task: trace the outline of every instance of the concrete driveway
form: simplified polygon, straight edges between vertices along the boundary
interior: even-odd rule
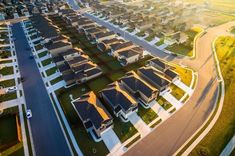
[[[106,146],[110,152],[111,155],[116,155],[114,154],[120,155],[124,153],[124,151],[122,149],[122,145],[119,139],[116,134],[113,130],[114,129],[110,128],[109,129],[102,133],[101,136],[102,140],[103,140]]]
[[[193,89],[192,89],[186,85],[180,80],[177,80],[173,82],[176,86],[180,88],[189,95],[192,95],[193,91]]]
[[[170,117],[170,115],[157,101],[153,101],[150,105],[151,105],[151,109],[156,113],[158,114],[158,115],[163,121]]]
[[[130,121],[139,132],[141,135],[141,137],[143,137],[147,135],[149,133],[150,133],[151,130],[146,124],[137,114],[137,112],[136,114],[135,112],[131,114],[128,118]]]
[[[165,93],[161,96],[174,106],[177,110],[182,107],[182,103],[173,96],[170,92],[167,92]]]

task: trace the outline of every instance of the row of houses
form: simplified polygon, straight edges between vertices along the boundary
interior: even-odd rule
[[[129,121],[128,117],[134,112],[138,112],[138,105],[141,104],[145,108],[149,108],[152,102],[157,99],[159,95],[169,89],[169,85],[173,82],[180,78],[179,77],[178,74],[171,69],[171,67],[156,57],[148,62],[148,65],[139,69],[135,72],[133,71],[129,72],[123,77],[117,81],[110,84],[104,89],[99,92],[97,96],[92,92],[90,92],[71,102],[87,131],[93,133],[97,138],[101,137],[101,134],[109,128],[113,128],[113,118],[106,109],[104,105],[110,110],[115,117],[119,117],[124,122]]]
[[[96,44],[98,49],[103,52],[107,52],[110,55],[118,59],[123,66],[133,63],[137,61],[142,58],[143,58],[144,49],[140,46],[136,45],[129,41],[127,41],[120,37],[115,33],[102,26],[101,26],[87,18],[82,15],[78,14],[72,10],[68,9],[67,10],[63,10],[59,11],[58,15],[68,24],[74,27],[78,30],[79,33],[83,33],[86,37],[92,44]]]
[[[58,27],[54,26],[47,18],[41,15],[37,14],[30,18],[32,22],[32,27],[38,29],[35,31],[39,32],[35,35],[42,36],[42,38],[36,47],[40,46],[46,48],[50,54],[54,63],[58,66],[57,67],[61,74],[63,79],[66,83],[67,88],[68,87],[74,84],[80,84],[99,76],[102,74],[102,71],[98,65],[91,61],[91,60],[81,49],[73,48],[73,47],[70,41],[67,37],[62,35],[58,33]]]

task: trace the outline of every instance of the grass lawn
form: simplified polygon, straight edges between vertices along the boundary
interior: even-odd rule
[[[161,96],[160,95],[157,99],[157,102],[166,110],[167,110],[173,106],[166,100]]]
[[[145,38],[145,40],[150,42],[151,41],[155,38],[155,34],[150,34],[149,36]]]
[[[41,44],[39,44],[35,46],[36,51],[38,51],[44,48],[43,47]]]
[[[138,113],[137,114],[141,117],[143,121],[147,124],[151,123],[152,121],[158,117],[158,115],[150,108],[146,109],[142,106],[139,105],[138,108]]]
[[[57,69],[57,67],[52,67],[54,68],[51,68],[47,70],[46,71],[47,76],[49,76],[55,73],[56,73]]]
[[[104,76],[100,76],[102,77],[99,77],[88,82],[87,83],[87,84],[91,90],[92,90],[97,93],[101,90],[105,88],[109,83],[111,83],[109,79],[108,79]]]
[[[109,62],[108,65],[112,70],[117,70],[122,68],[121,64],[116,60]]]
[[[16,99],[17,98],[17,94],[15,93],[8,93],[0,95],[0,102],[11,100]]]
[[[110,69],[105,65],[99,65],[99,66],[104,74],[110,71]]]
[[[38,56],[40,58],[45,56],[49,53],[46,51],[39,53]]]
[[[157,46],[162,46],[160,45],[164,44],[164,39],[160,39],[157,43],[154,44]]]
[[[4,87],[4,88],[8,87],[15,86],[15,80],[14,79],[10,79],[8,80],[0,81],[0,86]]]
[[[72,95],[75,100],[77,98],[89,91],[89,87],[88,89],[85,85],[76,86],[78,85],[71,87],[68,89],[62,89],[57,91],[56,93],[62,107],[62,108],[71,127],[76,140],[84,155],[107,155],[108,153],[108,151],[106,147],[103,142],[95,143],[97,142],[93,141],[91,137],[90,137],[81,123],[81,122],[76,112],[72,106],[71,103],[70,95]]]
[[[166,50],[168,50],[177,54],[187,56],[191,56],[193,55],[193,51],[192,47],[184,45],[185,44],[178,44],[176,43],[172,45],[167,47]]]
[[[9,51],[4,51],[0,53],[0,58],[6,58],[11,57],[11,52]]]
[[[0,70],[0,74],[3,75],[10,75],[14,73],[13,68],[13,66],[9,67],[5,67],[1,69]]]
[[[145,36],[145,32],[143,31],[141,31],[136,34],[138,37],[144,37]]]
[[[111,56],[107,55],[109,54],[103,53],[102,55],[98,55],[98,56],[103,62],[107,62],[113,60],[115,60],[115,58]]]
[[[121,71],[116,71],[114,72],[110,74],[109,73],[109,78],[113,81],[115,81],[124,76],[125,74],[125,72]]]
[[[180,77],[182,82],[186,84],[188,86],[190,86],[192,79],[192,74],[193,74],[191,70],[184,68],[178,65],[175,65],[174,63],[174,71],[179,74]]]
[[[129,28],[125,30],[129,32],[130,32],[130,33],[134,31],[134,29],[133,28]]]
[[[138,132],[134,126],[129,122],[126,123],[121,121],[122,120],[118,118],[114,118],[114,127],[113,129],[119,138],[122,143],[124,142],[128,139],[134,135]]]
[[[232,27],[233,28],[229,31],[233,34],[235,34],[235,27]]]
[[[190,155],[202,155],[203,152],[204,154],[205,155],[219,155],[232,137],[233,137],[235,128],[235,116],[234,114],[235,110],[235,106],[233,101],[235,101],[235,76],[234,78],[235,72],[235,48],[233,43],[235,43],[235,38],[229,37],[220,37],[216,42],[216,47],[218,58],[220,62],[220,65],[222,73],[225,83],[225,97],[222,111],[219,118],[214,126],[206,136],[196,147],[192,152]]]
[[[0,61],[0,64],[11,63],[12,63],[12,60],[2,60],[4,61]]]
[[[6,114],[8,115],[5,115],[1,116],[0,121],[1,128],[0,129],[0,137],[1,135],[0,142],[0,152],[1,152],[14,145],[17,144],[18,140],[16,117],[16,115]]]
[[[50,81],[51,85],[53,85],[63,80],[64,79],[60,76]]]
[[[173,84],[171,84],[170,87],[172,91],[171,93],[175,98],[179,100],[184,96],[185,92],[180,88]]]
[[[47,59],[41,62],[43,66],[46,66],[52,63],[52,59],[50,58],[48,59]]]

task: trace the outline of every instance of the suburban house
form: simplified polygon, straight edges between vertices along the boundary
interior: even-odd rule
[[[92,137],[95,137],[95,141],[96,140],[100,138],[102,133],[108,129],[113,127],[113,119],[111,116],[102,104],[101,102],[96,96],[93,91],[92,91],[83,95],[77,99],[73,101],[72,100],[72,104],[79,117],[83,124],[83,125],[87,131],[87,132],[91,133]]]
[[[94,25],[94,22],[88,19],[86,20],[79,20],[78,23],[78,28],[77,26],[78,30],[81,29],[86,26],[93,25]]]
[[[157,70],[152,67],[143,67],[139,69],[138,69],[137,73],[140,77],[151,85],[158,89],[160,91],[158,92],[166,91],[164,90],[168,89],[169,85],[170,85],[170,81],[160,74],[159,73]]]
[[[58,15],[64,17],[69,15],[70,14],[75,14],[76,12],[74,10],[70,9],[63,9],[58,11]]]
[[[62,77],[66,83],[67,86],[70,86],[75,83],[79,84],[94,78],[102,74],[102,72],[100,68],[97,65],[90,61],[88,56],[81,53],[70,53],[68,50],[67,52],[61,53],[60,52],[60,56],[55,57],[56,59],[56,63],[58,66],[59,71],[62,73]]]
[[[174,71],[170,69],[167,69],[164,73],[165,77],[172,82],[176,81],[176,80],[180,79],[179,75]]]
[[[158,58],[155,58],[149,61],[149,65],[157,69],[162,72],[164,72],[171,67],[165,63]]]
[[[84,31],[84,32],[88,40],[92,40],[92,39],[94,36],[95,35],[102,32],[107,32],[107,29],[104,27],[96,27],[91,29],[85,30]]]
[[[72,56],[70,55],[75,56],[76,55],[77,56],[81,56],[82,53],[81,50],[77,49],[71,49],[67,50],[58,54],[57,56],[53,57],[54,64],[55,62],[57,66],[58,66],[64,63],[65,61],[65,57],[68,56]]]
[[[114,44],[110,45],[110,50],[109,54],[116,57],[118,54],[118,52],[131,49],[132,48],[136,47],[136,45],[135,45],[130,41],[128,41],[123,43],[121,42]]]
[[[155,100],[158,96],[158,90],[154,87],[150,85],[142,79],[133,71],[130,72],[125,75],[127,76],[122,77],[120,80],[120,82],[126,90],[142,104],[146,107],[149,107],[149,103],[150,103]]]
[[[120,84],[117,81],[107,86],[107,88],[106,88],[101,91],[100,90],[100,95],[104,101],[108,105],[109,105],[113,112],[116,117],[120,117],[124,122],[127,122],[128,120],[128,116],[134,112],[137,112],[138,110],[138,104],[136,100],[126,92]]]
[[[101,51],[103,52],[109,50],[110,49],[110,45],[113,44],[121,42],[121,40],[116,38],[111,38],[113,39],[104,40],[97,44],[97,48]]]
[[[72,44],[69,42],[67,42],[59,41],[51,44],[47,44],[46,47],[49,51],[51,54],[51,55],[56,56],[60,53],[70,49],[72,49]]]
[[[90,29],[92,29],[96,27],[98,27],[94,24],[92,25],[85,26],[78,30],[80,33],[84,33]]]
[[[98,43],[99,43],[105,40],[115,38],[116,37],[116,33],[115,33],[111,31],[109,32],[101,32],[97,34],[91,36],[91,43],[95,44]]]
[[[125,66],[127,65],[135,62],[142,58],[143,54],[140,53],[132,49],[128,49],[130,50],[127,50],[119,52],[118,53],[117,57],[118,59],[121,63],[121,65]]]

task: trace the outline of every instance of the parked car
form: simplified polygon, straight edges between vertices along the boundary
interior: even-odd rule
[[[32,112],[31,109],[27,109],[26,112],[26,116],[29,120],[32,116]]]
[[[21,83],[22,82],[26,81],[25,80],[25,79],[22,75],[20,78]]]
[[[15,87],[11,87],[7,89],[6,88],[6,93],[11,93],[16,92],[17,88],[18,87],[13,86]]]

